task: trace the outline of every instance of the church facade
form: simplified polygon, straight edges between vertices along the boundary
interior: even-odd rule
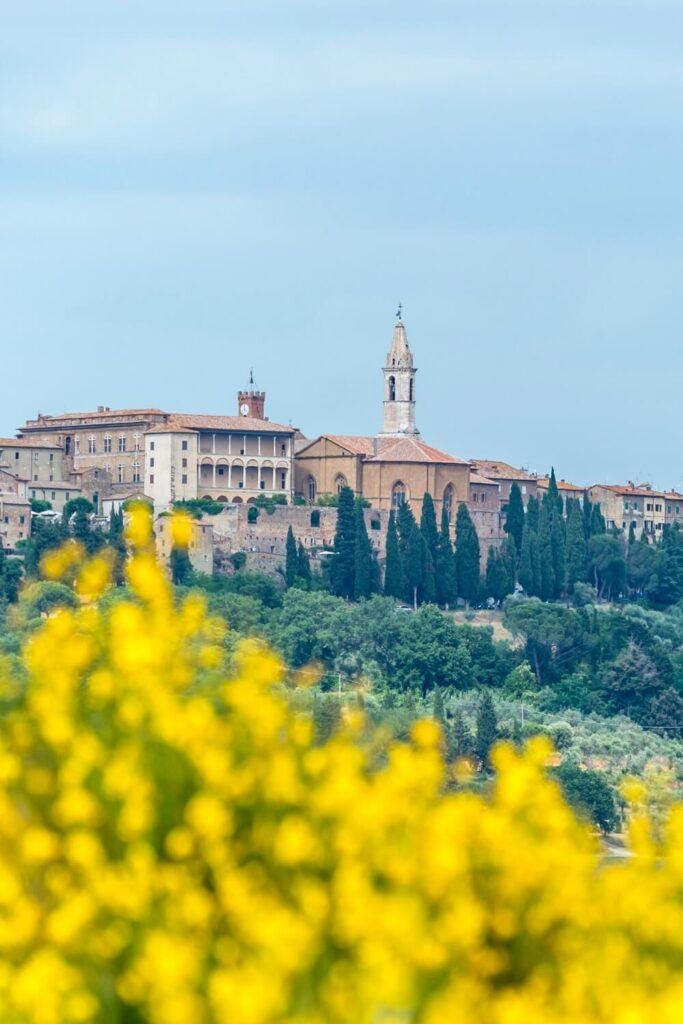
[[[431,493],[439,519],[445,506],[450,522],[454,522],[458,504],[469,501],[470,467],[468,462],[439,450],[424,442],[416,425],[416,369],[404,326],[399,312],[383,371],[384,389],[382,430],[375,436],[359,436],[324,434],[300,447],[295,458],[295,493],[313,505],[319,497],[334,495],[345,486],[351,487],[355,494],[368,500],[374,509],[393,510],[405,501],[409,503],[415,515],[419,518],[425,492]]]

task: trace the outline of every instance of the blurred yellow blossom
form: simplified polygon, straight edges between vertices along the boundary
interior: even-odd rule
[[[448,790],[449,780],[469,781],[469,765],[444,765],[442,734],[435,721],[417,722],[406,745],[368,737],[369,724],[359,708],[348,713],[337,736],[315,747],[310,720],[291,710],[281,660],[254,640],[239,646],[231,673],[223,660],[220,629],[197,594],[178,602],[152,555],[150,513],[141,505],[130,510],[127,535],[134,552],[125,570],[131,594],[113,603],[95,601],[110,579],[107,560],[82,563],[82,553],[69,545],[43,564],[51,578],[70,577],[88,601],[45,620],[23,652],[28,684],[11,686],[12,663],[3,668],[16,699],[0,721],[0,1021],[10,1024],[119,1024],[121,1020],[166,1024],[582,1024],[678,1024],[683,1013],[683,809],[675,808],[654,828],[647,813],[649,794],[638,784],[626,784],[625,795],[634,803],[631,843],[638,856],[607,865],[594,838],[571,813],[545,772],[550,747],[536,741],[521,755],[505,745],[494,753],[497,776],[490,795]],[[315,670],[288,675],[287,684],[309,685]]]

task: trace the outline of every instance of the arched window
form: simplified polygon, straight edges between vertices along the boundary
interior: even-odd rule
[[[79,456],[80,452],[80,438],[77,434],[74,437],[74,454]]]
[[[414,399],[414,384],[415,382],[412,376],[409,383],[409,400],[412,402]]]
[[[393,375],[389,377],[388,384],[388,401],[396,401],[396,380]]]
[[[397,481],[392,487],[391,496],[391,504],[393,509],[397,509],[407,501],[407,494],[405,485],[401,481]]]
[[[443,506],[446,512],[449,524],[452,520],[453,496],[453,487],[450,483],[444,490],[443,499]]]
[[[135,452],[140,450],[140,444],[141,436],[139,432],[135,432],[133,435],[133,443]]]
[[[104,439],[104,453],[112,453],[112,436],[109,434],[105,434]]]
[[[313,503],[316,499],[317,487],[315,477],[310,474],[307,481],[307,490],[308,498],[309,502]]]
[[[117,466],[117,483],[124,483],[124,474],[125,468],[123,463],[119,463]]]
[[[132,468],[133,472],[132,475],[132,479],[134,483],[140,483],[140,463],[137,459],[133,461]]]
[[[349,486],[346,478],[343,474],[339,474],[335,479],[335,488],[338,494],[343,488]]]
[[[122,453],[126,451],[126,434],[121,433],[118,438],[118,451]]]
[[[96,454],[96,437],[92,434],[88,436],[88,454]]]

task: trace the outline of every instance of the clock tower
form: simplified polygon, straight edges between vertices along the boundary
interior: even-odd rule
[[[239,391],[237,396],[238,402],[238,414],[239,416],[262,420],[265,419],[264,411],[266,394],[262,391],[257,390],[255,384],[252,370],[250,373],[249,389]]]

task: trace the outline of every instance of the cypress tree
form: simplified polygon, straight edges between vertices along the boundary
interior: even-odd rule
[[[441,523],[435,569],[437,596],[439,604],[446,607],[455,605],[457,598],[457,581],[455,555],[450,536],[450,527],[447,510],[444,506],[442,510]]]
[[[629,526],[628,537],[628,542],[629,546],[636,542],[636,533],[635,522],[632,520]]]
[[[403,501],[398,507],[397,520],[397,529],[400,549],[405,564],[409,545],[413,532],[417,525],[411,508],[407,501]]]
[[[468,758],[473,752],[474,744],[472,735],[464,717],[461,711],[457,709],[453,715],[452,734],[452,748],[453,756],[460,758]]]
[[[480,550],[478,537],[466,504],[461,502],[458,508],[456,523],[456,546],[455,551],[458,594],[468,603],[477,599],[480,589]]]
[[[192,567],[186,546],[174,546],[171,551],[170,560],[170,565],[172,582],[177,585],[188,585],[192,576]]]
[[[437,722],[445,729],[446,722],[444,705],[442,692],[440,687],[438,685],[434,687],[433,700],[433,719]]]
[[[543,504],[539,518],[538,546],[540,577],[540,596],[542,600],[547,601],[553,597],[555,589],[555,583],[551,537],[549,504]]]
[[[291,525],[288,528],[286,540],[285,581],[287,590],[296,584],[299,573],[298,551],[295,537]]]
[[[484,690],[479,702],[477,712],[476,727],[475,752],[484,770],[491,769],[490,755],[491,749],[496,741],[498,728],[497,723],[497,718],[492,698],[489,690]]]
[[[386,556],[384,580],[384,594],[388,596],[403,599],[405,594],[406,586],[395,516],[392,511],[389,519],[386,546]]]
[[[514,539],[517,551],[521,550],[522,538],[525,516],[523,500],[521,490],[517,483],[513,482],[511,487],[507,505],[506,515],[506,519],[504,528],[507,534]]]
[[[509,583],[509,593],[513,592],[517,581],[518,548],[514,537],[510,534],[506,539],[502,547],[502,555],[507,571]]]
[[[316,695],[314,702],[313,711],[314,740],[316,744],[324,744],[334,736],[338,729],[341,719],[341,711],[339,701],[336,697],[328,695]]]
[[[584,530],[583,514],[580,506],[573,502],[568,512],[566,540],[566,554],[567,590],[572,594],[576,583],[585,580],[587,565],[587,551]]]
[[[430,603],[435,603],[437,599],[437,595],[434,564],[430,550],[426,540],[420,530],[422,546],[422,574],[419,592],[419,597],[421,602]]]
[[[367,531],[362,503],[358,501],[356,505],[355,544],[354,589],[354,596],[356,600],[369,597],[372,592],[373,576],[372,564],[373,560],[373,554]]]
[[[420,531],[413,519],[411,533],[407,540],[405,556],[403,562],[406,586],[405,599],[413,604],[413,608],[417,608],[418,596],[423,580],[424,551],[425,545]]]
[[[552,467],[549,482],[548,489],[543,499],[543,503],[547,505],[551,514],[556,510],[561,517],[564,513],[563,501],[557,485],[554,467]]]
[[[540,505],[537,497],[531,495],[528,500],[525,520],[528,524],[530,528],[534,533],[538,533],[539,525]]]
[[[349,599],[353,598],[355,587],[356,514],[353,490],[346,486],[341,488],[338,501],[337,520],[334,544],[334,554],[330,568],[330,578],[333,594]]]
[[[583,521],[584,537],[587,542],[591,535],[592,517],[592,504],[589,499],[587,491],[584,490],[582,511],[583,515]]]
[[[600,503],[596,503],[592,505],[591,514],[591,536],[601,535],[606,533],[606,526],[604,518],[601,512]]]
[[[506,564],[500,552],[492,546],[488,549],[486,572],[486,593],[496,601],[501,602],[507,594],[511,592],[510,580]]]
[[[561,596],[565,592],[566,580],[566,529],[564,520],[557,509],[552,513],[551,524],[551,543],[554,583],[553,593],[556,598]]]
[[[299,579],[306,587],[310,584],[311,576],[311,572],[309,556],[301,541],[299,541],[297,552],[297,574]]]
[[[535,578],[532,549],[532,539],[535,535],[531,529],[528,520],[524,526],[520,558],[519,572],[518,576],[520,584],[528,596],[532,596],[536,595]]]
[[[436,565],[438,549],[438,536],[436,516],[434,504],[431,494],[426,491],[423,498],[420,526],[421,531],[430,553],[433,565]]]

